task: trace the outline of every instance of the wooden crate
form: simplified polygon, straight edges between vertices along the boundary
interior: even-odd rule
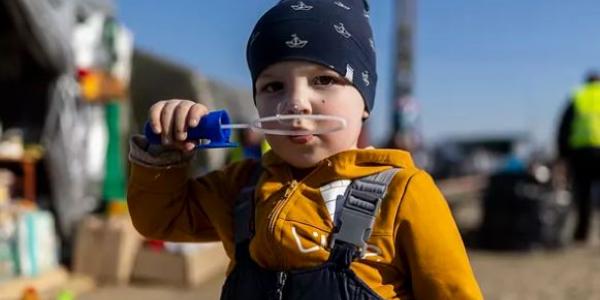
[[[220,243],[210,243],[191,253],[170,253],[166,251],[158,251],[146,248],[142,248],[138,253],[132,275],[132,279],[136,281],[179,286],[194,287],[220,274],[224,276],[229,260],[224,251]]]

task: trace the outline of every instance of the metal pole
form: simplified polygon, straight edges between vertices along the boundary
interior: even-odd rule
[[[415,114],[414,106],[412,102],[412,96],[414,85],[414,37],[416,21],[416,0],[395,0],[395,37],[396,41],[395,50],[395,65],[393,78],[393,134],[391,143],[396,147],[411,150],[413,143],[407,140],[414,135],[414,127],[410,123],[412,118],[408,117],[406,113]]]

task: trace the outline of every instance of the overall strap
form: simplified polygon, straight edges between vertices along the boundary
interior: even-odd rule
[[[234,229],[234,239],[236,246],[242,243],[249,241],[252,237],[254,233],[254,197],[255,189],[262,172],[262,168],[259,160],[253,168],[245,186],[241,190],[234,205],[233,215]]]
[[[377,214],[382,201],[387,191],[388,186],[395,175],[400,170],[397,168],[393,168],[382,172],[354,180],[349,187],[344,195],[339,197],[338,201],[343,203],[341,208],[339,217],[336,223],[336,231],[332,237],[332,249],[336,252],[336,248],[341,249],[345,249],[349,248],[357,250],[352,255],[363,256],[366,252],[367,242],[370,237],[375,218]],[[347,260],[347,255],[343,255],[343,260]]]

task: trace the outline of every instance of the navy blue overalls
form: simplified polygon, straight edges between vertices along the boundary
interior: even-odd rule
[[[310,269],[275,271],[262,268],[251,259],[249,251],[249,244],[253,234],[254,198],[254,190],[260,174],[260,168],[254,171],[249,183],[242,191],[236,202],[234,212],[234,233],[236,245],[235,251],[236,263],[233,270],[227,278],[222,290],[221,300],[242,299],[250,300],[257,299],[366,299],[382,299],[360,279],[355,274],[350,268],[350,263],[366,250],[366,242],[370,236],[374,220],[389,183],[399,169],[392,169],[373,175],[354,180],[343,196],[338,196],[337,205],[341,208],[332,239],[333,245],[329,259],[321,266]]]

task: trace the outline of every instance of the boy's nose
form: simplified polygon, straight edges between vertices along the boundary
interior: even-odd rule
[[[280,102],[277,110],[279,114],[312,114],[312,109],[310,101],[308,98],[309,96],[299,91],[292,91],[284,101]]]
[[[311,109],[309,105],[304,105],[303,102],[291,100],[292,101],[284,101],[278,104],[277,113],[280,114],[311,114]]]

